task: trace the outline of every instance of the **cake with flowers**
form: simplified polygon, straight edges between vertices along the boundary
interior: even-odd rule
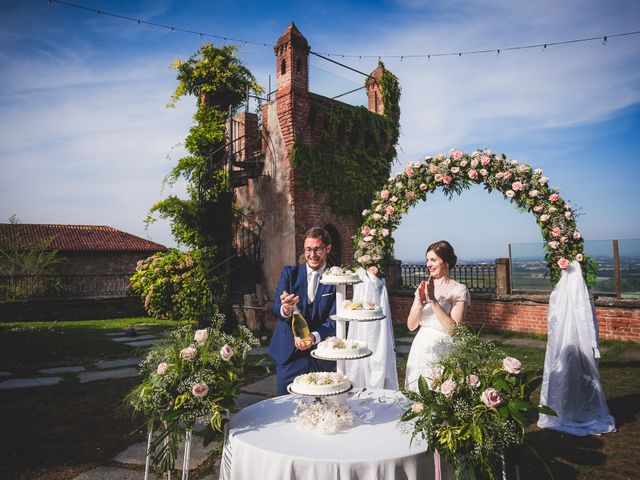
[[[290,385],[290,392],[305,395],[328,395],[341,393],[351,389],[351,383],[347,377],[342,373],[338,372],[312,372],[297,376]]]
[[[346,300],[341,310],[337,311],[337,315],[342,318],[352,320],[367,320],[378,319],[384,316],[381,307],[372,302],[357,303],[350,300]]]
[[[324,284],[332,285],[348,283],[358,283],[360,280],[359,276],[352,271],[346,268],[335,266],[329,268],[324,271],[322,276],[321,281]]]
[[[354,340],[343,340],[335,336],[333,337],[328,337],[324,340],[318,343],[316,353],[319,357],[327,359],[340,359],[357,358],[362,357],[370,353],[366,342]]]

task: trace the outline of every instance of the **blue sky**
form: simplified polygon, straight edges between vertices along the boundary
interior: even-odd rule
[[[132,1],[75,0],[78,5],[186,29],[264,43],[270,46],[241,45],[240,56],[265,88],[276,69],[271,46],[293,19],[315,52],[379,56],[399,78],[403,90],[399,158],[393,170],[398,172],[405,164],[455,147],[466,152],[483,146],[544,170],[552,184],[582,212],[577,224],[587,240],[640,238],[640,189],[640,35],[635,35],[547,48],[427,59],[393,58],[388,56],[494,49],[640,31],[640,3],[635,0],[581,0],[528,2],[509,0],[403,0],[382,2]],[[0,222],[16,213],[24,223],[106,224],[173,247],[168,225],[160,221],[145,232],[143,221],[151,205],[171,190],[162,189],[162,180],[182,153],[180,144],[190,128],[195,102],[184,98],[175,109],[164,108],[176,84],[171,61],[192,55],[207,38],[141,25],[42,0],[4,0],[0,8]],[[426,245],[442,238],[451,240],[461,258],[506,256],[508,243],[537,242],[541,237],[532,215],[520,213],[497,193],[488,194],[478,187],[450,200],[437,193],[407,214],[395,235],[397,258],[421,258]],[[311,56],[310,62],[311,90],[331,97],[362,85],[364,77]],[[375,69],[376,59],[338,58],[364,72]],[[351,103],[364,102],[362,92],[342,98]]]

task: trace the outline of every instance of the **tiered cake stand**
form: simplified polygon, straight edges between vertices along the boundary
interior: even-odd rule
[[[346,323],[356,321],[361,322],[378,321],[386,318],[384,315],[377,317],[356,320],[351,318],[346,318],[341,315],[345,299],[347,285],[353,285],[363,282],[359,279],[355,278],[351,280],[343,280],[335,281],[321,278],[320,282],[327,285],[336,285],[336,314],[329,317],[336,322],[336,337],[345,340],[347,332]],[[371,356],[373,352],[369,349],[367,353],[354,357],[325,357],[317,353],[317,350],[312,350],[311,355],[315,358],[337,362],[336,370],[341,373],[345,372],[345,366],[344,361],[351,360],[359,360]],[[293,391],[290,384],[288,388],[289,393],[293,393],[309,397],[322,397],[342,394],[347,392],[353,388],[353,385],[347,389],[342,391],[324,395],[310,394],[306,394]]]
[[[336,286],[336,314],[329,317],[336,322],[336,337],[345,340],[347,335],[347,330],[346,326],[347,322],[361,322],[378,321],[384,319],[385,315],[364,319],[359,319],[345,318],[342,314],[344,307],[345,298],[347,285],[353,285],[363,282],[359,279],[334,281],[321,278],[321,283]],[[357,360],[371,356],[373,352],[370,350],[365,354],[355,357],[346,357],[342,358],[330,357],[332,358],[320,356],[315,349],[310,354],[316,358],[326,360],[337,361],[337,366],[336,368],[338,372],[345,373],[344,361],[351,360]]]

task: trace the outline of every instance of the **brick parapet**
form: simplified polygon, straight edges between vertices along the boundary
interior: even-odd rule
[[[465,322],[475,327],[483,327],[527,333],[546,334],[549,295],[493,295],[481,294],[472,296],[472,301],[467,313]],[[600,336],[603,339],[640,342],[640,301],[618,300],[607,298],[596,298],[595,304]],[[394,323],[401,324],[405,323],[413,301],[413,292],[405,290],[390,291],[391,314]]]

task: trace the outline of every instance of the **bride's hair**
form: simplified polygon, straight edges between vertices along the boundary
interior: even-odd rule
[[[437,256],[443,260],[448,264],[449,268],[453,268],[457,262],[457,257],[451,244],[445,240],[441,240],[430,245],[427,249],[425,255],[430,251],[434,251]]]

